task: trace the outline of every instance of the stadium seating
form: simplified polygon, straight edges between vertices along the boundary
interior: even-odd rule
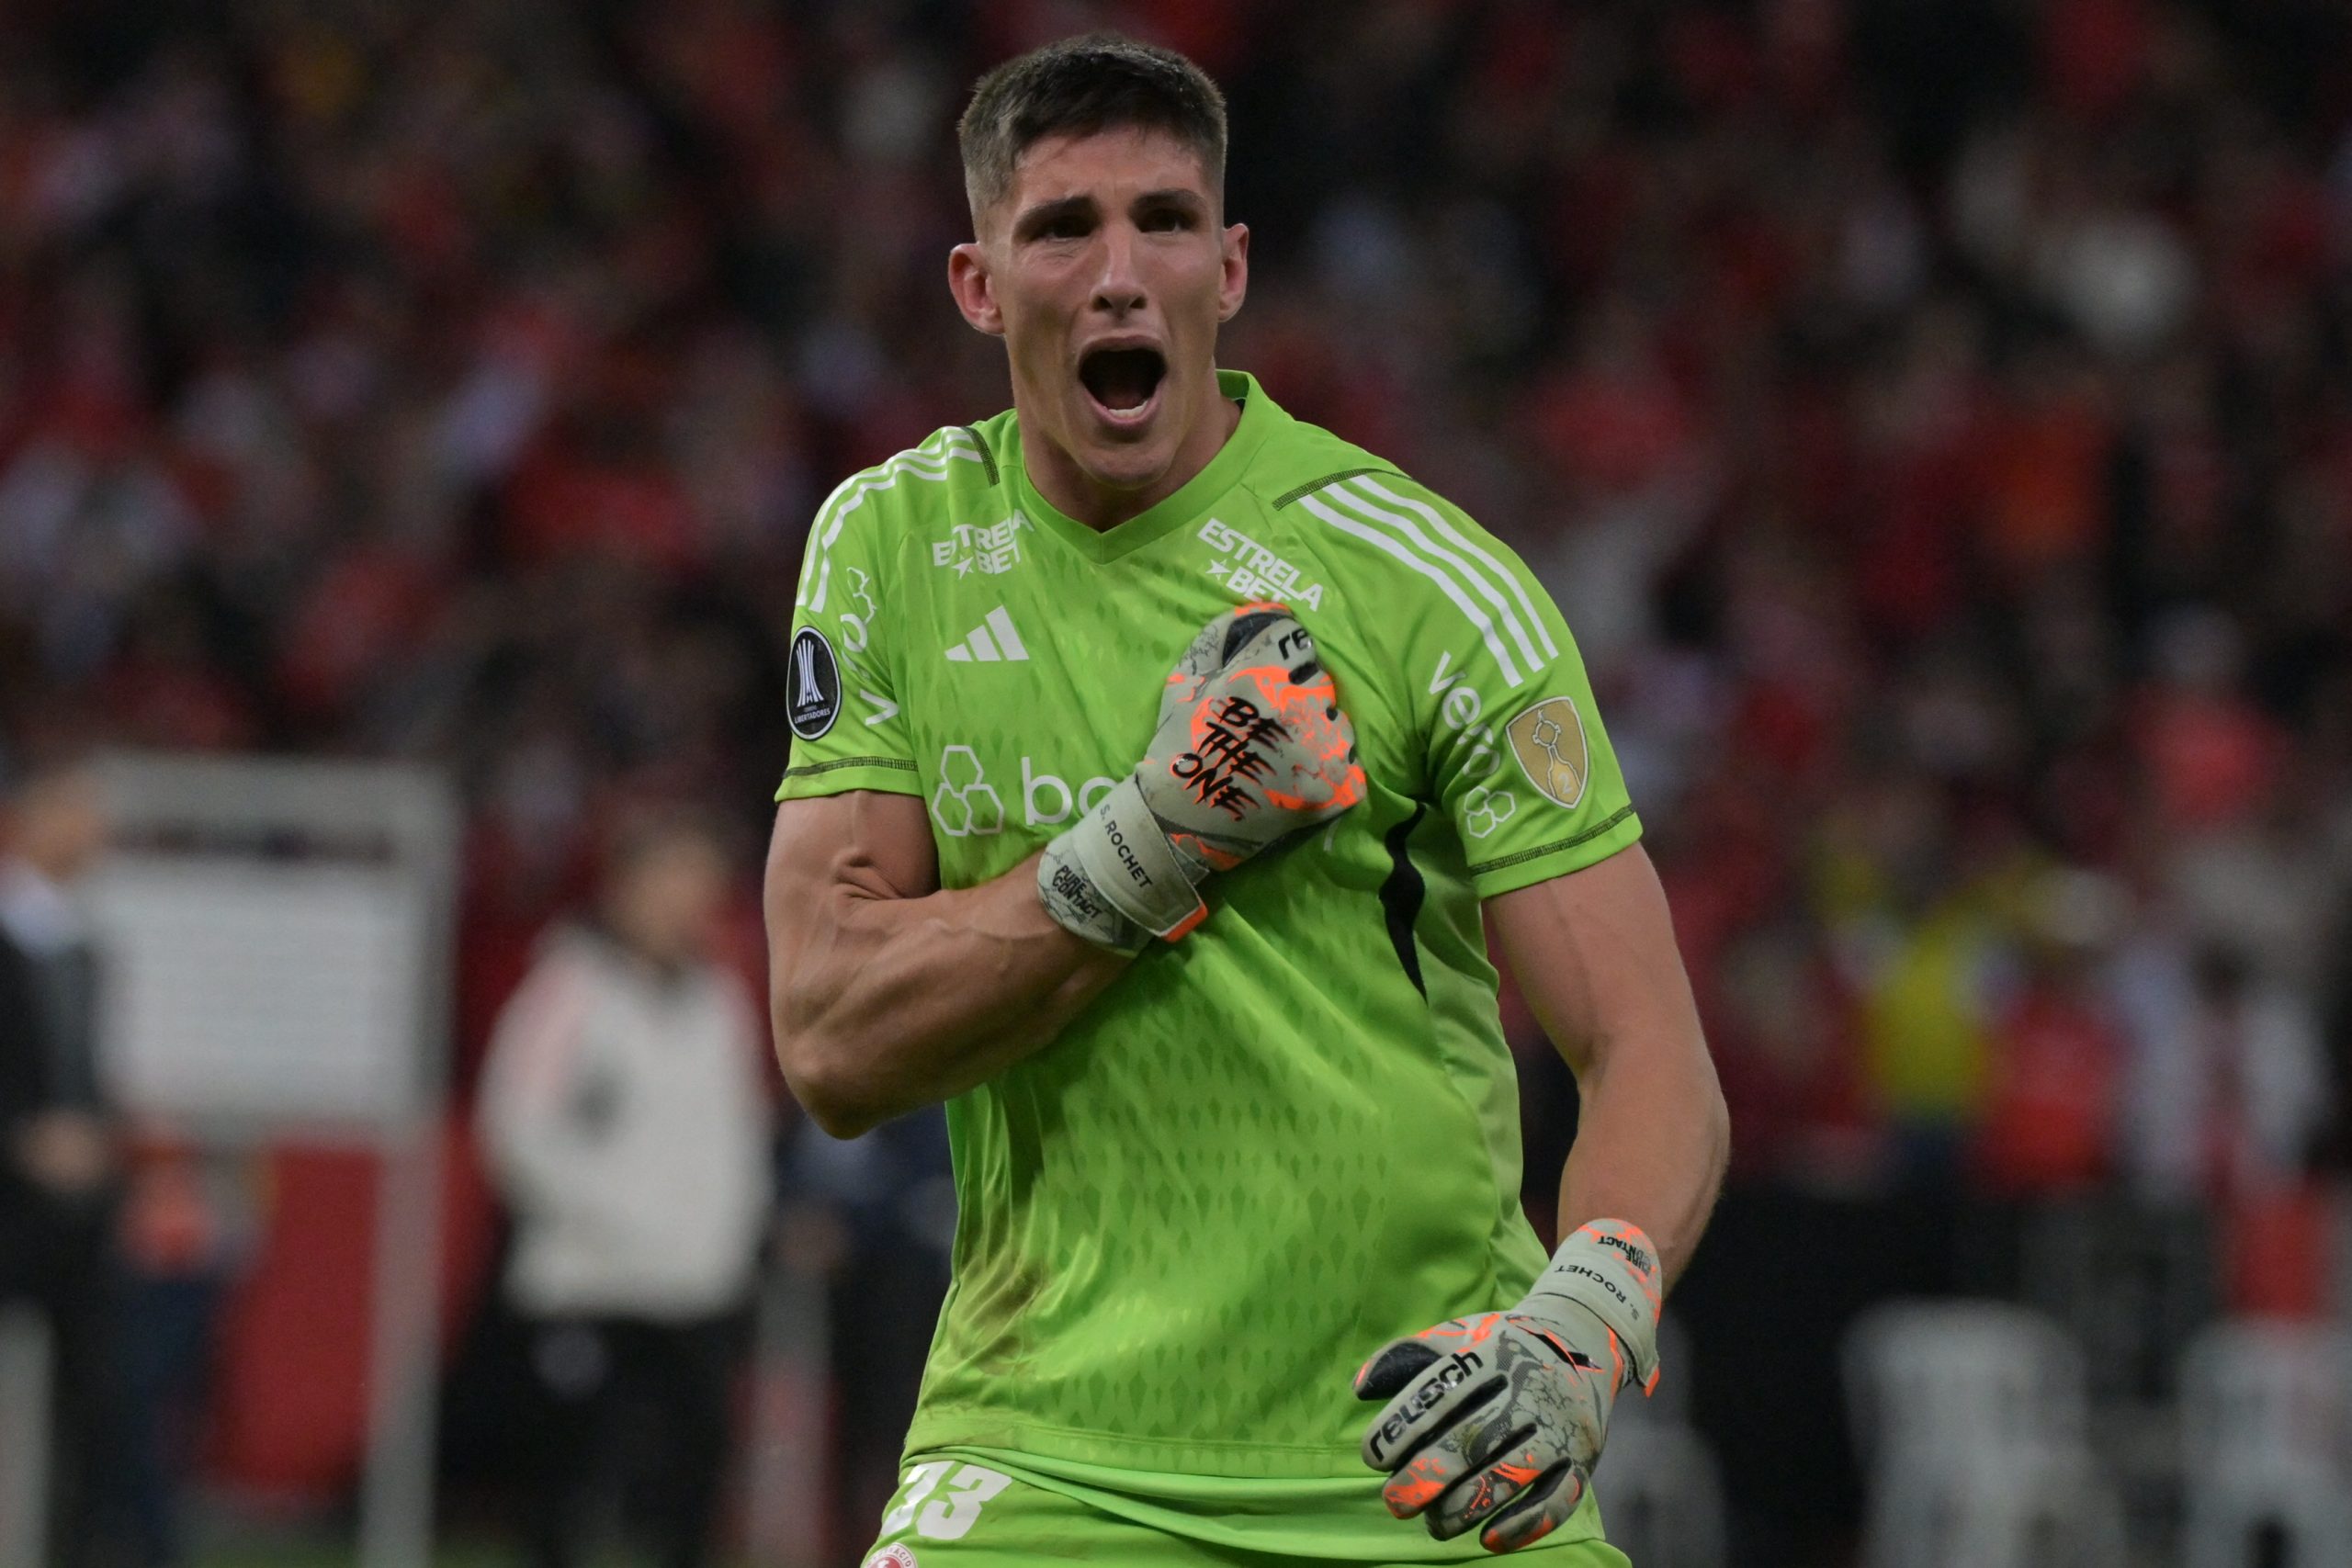
[[[1724,1568],[1727,1562],[1726,1514],[1719,1467],[1713,1450],[1690,1421],[1689,1337],[1670,1313],[1660,1323],[1660,1366],[1669,1369],[1651,1397],[1621,1399],[1611,1416],[1610,1439],[1595,1477],[1610,1540],[1643,1568]]]
[[[1597,1479],[1610,1540],[1645,1568],[1724,1568],[1727,1562],[1724,1511],[1719,1471],[1713,1452],[1702,1436],[1684,1421],[1640,1420],[1612,1431]]]
[[[1871,1496],[1863,1557],[1867,1568],[2105,1568],[2127,1562],[2121,1508],[2085,1443],[2086,1406],[2081,1353],[2052,1323],[2023,1309],[1992,1302],[1898,1303],[1874,1310],[1852,1329],[1844,1352],[1854,1431],[1864,1450]]]
[[[2181,1431],[2183,1472],[2196,1479],[2188,1489],[2183,1561],[2187,1568],[2259,1568],[2267,1562],[2352,1563],[2352,1338],[2342,1329],[2299,1323],[2241,1321],[2217,1325],[2197,1338],[2183,1360]]]

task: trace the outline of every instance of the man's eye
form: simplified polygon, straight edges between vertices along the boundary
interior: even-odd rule
[[[1166,209],[1148,214],[1142,220],[1140,227],[1148,231],[1181,231],[1192,227],[1189,215],[1178,209]]]
[[[1088,231],[1088,226],[1084,220],[1073,217],[1052,220],[1039,231],[1039,237],[1046,239],[1067,239],[1081,237]]]

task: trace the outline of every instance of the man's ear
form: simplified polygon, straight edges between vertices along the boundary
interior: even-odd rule
[[[949,253],[948,281],[952,296],[964,317],[978,332],[1002,337],[1004,329],[1001,310],[995,299],[984,249],[979,241],[959,243]]]
[[[1219,321],[1230,321],[1239,310],[1246,296],[1248,281],[1248,257],[1250,232],[1245,224],[1236,223],[1226,227],[1221,237],[1221,273],[1219,293]]]

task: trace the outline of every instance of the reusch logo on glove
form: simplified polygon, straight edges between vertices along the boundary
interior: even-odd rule
[[[1374,1463],[1385,1467],[1389,1452],[1449,1391],[1459,1386],[1485,1368],[1484,1359],[1476,1351],[1465,1348],[1435,1364],[1417,1387],[1409,1400],[1387,1418],[1373,1436],[1368,1447]]]

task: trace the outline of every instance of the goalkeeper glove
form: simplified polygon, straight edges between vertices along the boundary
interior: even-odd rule
[[[1178,660],[1163,692],[1158,729],[1131,775],[1048,845],[1038,871],[1041,899],[1055,920],[1088,942],[1133,955],[1155,935],[1173,942],[1204,919],[1207,909],[1196,888],[1211,873],[1230,870],[1290,833],[1337,816],[1364,795],[1364,774],[1356,761],[1353,732],[1308,634],[1283,604],[1250,602],[1212,619]]]
[[[1382,1496],[1398,1518],[1421,1516],[1434,1539],[1449,1540],[1476,1527],[1488,1551],[1516,1551],[1546,1536],[1576,1510],[1602,1448],[1611,1405],[1623,1382],[1654,1389],[1662,1279],[1656,1250],[1641,1229],[1620,1220],[1597,1220],[1575,1232],[1521,1303],[1506,1311],[1456,1319],[1384,1346],[1355,1375],[1357,1397],[1388,1401],[1363,1441],[1363,1457],[1373,1469],[1391,1472]]]

